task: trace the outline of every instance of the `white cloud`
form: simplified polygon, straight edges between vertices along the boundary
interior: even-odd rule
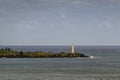
[[[105,16],[101,19],[100,20],[99,24],[100,22],[99,26],[101,27],[110,28],[108,29],[118,28],[119,25],[120,27],[120,19],[119,19],[115,16],[111,15],[113,16],[107,15]]]
[[[113,18],[110,16],[105,16],[105,19],[103,21],[104,26],[108,28],[112,28],[113,26],[112,22]]]
[[[120,0],[42,0],[43,1],[49,2],[52,3],[59,3],[63,4],[62,3],[67,4],[71,4],[80,5],[84,5],[89,6],[92,5],[90,6],[97,5],[106,5],[118,3],[117,4],[119,3],[120,5]],[[40,1],[41,1],[41,0],[40,0]]]
[[[103,26],[107,28],[113,28],[113,24],[109,21],[105,20],[103,22]]]
[[[36,21],[29,21],[25,20],[21,20],[17,22],[13,25],[15,27],[13,28],[21,29],[32,30],[38,27],[35,25],[38,25],[38,22]]]

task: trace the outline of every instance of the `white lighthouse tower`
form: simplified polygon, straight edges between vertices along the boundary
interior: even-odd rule
[[[72,54],[75,54],[75,48],[73,43],[72,46]]]

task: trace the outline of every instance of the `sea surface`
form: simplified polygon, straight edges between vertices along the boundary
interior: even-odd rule
[[[77,52],[83,53],[90,56],[94,56],[91,58],[0,58],[0,80],[120,80],[120,46],[76,46],[75,49],[76,53]],[[71,47],[69,46],[0,46],[0,48],[3,48],[8,47],[15,50],[20,51],[35,51],[54,52],[71,52]]]

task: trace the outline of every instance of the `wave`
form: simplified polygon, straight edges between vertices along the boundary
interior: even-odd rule
[[[94,56],[90,56],[90,58],[96,58]]]

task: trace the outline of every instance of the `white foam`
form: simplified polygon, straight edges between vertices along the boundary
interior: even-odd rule
[[[96,58],[94,56],[90,56],[90,58]]]

